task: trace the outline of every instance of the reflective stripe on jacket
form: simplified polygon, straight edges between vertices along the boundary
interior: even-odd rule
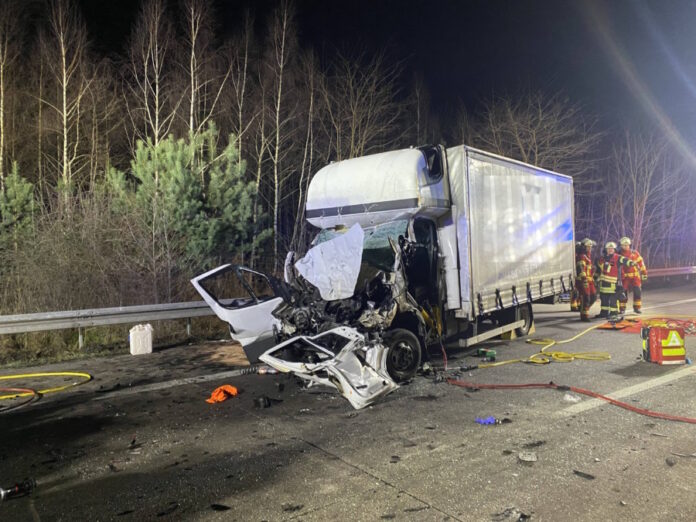
[[[630,250],[625,256],[637,264],[633,267],[628,267],[624,270],[622,274],[622,278],[627,279],[635,279],[640,280],[641,276],[647,276],[647,270],[643,258],[637,250]],[[622,250],[622,255],[624,252]]]
[[[600,274],[599,281],[613,284],[617,283],[619,274],[619,265],[623,265],[627,267],[634,262],[628,258],[615,253],[611,255],[606,255],[600,258],[597,264],[597,268]]]

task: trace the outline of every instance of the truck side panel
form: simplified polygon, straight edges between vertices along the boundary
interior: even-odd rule
[[[469,222],[470,292],[474,314],[487,313],[528,301],[560,293],[571,288],[574,263],[573,195],[572,178],[472,149],[466,147],[466,176],[468,183]]]

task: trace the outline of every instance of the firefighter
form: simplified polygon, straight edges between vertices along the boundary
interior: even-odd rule
[[[633,267],[637,264],[628,258],[620,255],[616,253],[616,243],[612,242],[607,242],[605,246],[604,255],[597,261],[597,268],[599,276],[599,290],[601,305],[601,313],[595,317],[607,318],[610,320],[614,320],[618,319],[618,294],[623,292],[621,271],[628,267]]]
[[[647,280],[647,270],[643,258],[637,250],[631,248],[631,240],[627,237],[622,237],[619,242],[620,246],[620,255],[630,259],[636,263],[634,267],[627,268],[622,274],[622,284],[625,290],[624,299],[619,300],[619,308],[621,315],[625,312],[628,300],[628,294],[633,290],[633,308],[635,313],[641,314],[642,281]]]
[[[581,241],[582,249],[578,257],[576,268],[577,275],[576,280],[576,289],[579,296],[581,305],[580,314],[581,321],[590,322],[589,311],[596,300],[596,289],[594,279],[594,274],[595,270],[592,261],[592,248],[596,243],[590,239],[586,238]]]
[[[571,289],[570,296],[570,307],[571,311],[576,312],[581,310],[582,303],[581,296],[577,283],[577,279],[580,275],[579,269],[576,273],[576,285]],[[576,268],[579,262],[582,257],[584,249],[582,242],[578,241],[575,245],[575,256]]]

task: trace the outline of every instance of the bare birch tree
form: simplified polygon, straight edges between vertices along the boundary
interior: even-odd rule
[[[323,125],[323,129],[328,141],[327,160],[341,160],[385,149],[397,142],[407,133],[407,129],[397,127],[403,110],[396,98],[398,91],[398,79],[402,68],[397,64],[389,64],[382,53],[368,59],[363,55],[354,60],[339,54],[327,75],[326,79],[319,87],[326,111]]]
[[[146,0],[142,7],[132,33],[127,68],[127,88],[126,105],[130,123],[131,147],[134,152],[136,140],[150,141],[155,149],[169,133],[183,96],[174,92],[170,80],[171,67],[169,61],[174,51],[175,42],[172,24],[167,14],[164,0]]]
[[[297,186],[297,208],[295,213],[292,237],[290,244],[290,249],[299,250],[305,243],[305,233],[306,228],[304,225],[306,193],[311,179],[314,163],[315,141],[315,130],[317,87],[317,80],[320,76],[316,57],[309,53],[303,61],[302,66],[303,77],[307,83],[306,87],[307,101],[305,133],[300,174]]]
[[[233,64],[225,61],[227,56],[213,47],[213,14],[209,0],[185,0],[183,6],[185,22],[184,39],[184,52],[187,58],[183,64],[187,76],[188,90],[186,97],[187,113],[187,124],[188,132],[193,134],[201,132],[206,125],[211,121],[216,112],[224,90],[233,68]]]
[[[86,29],[77,9],[69,0],[54,0],[51,4],[48,28],[41,36],[41,48],[47,73],[57,90],[56,99],[49,99],[46,95],[39,101],[53,112],[57,120],[57,129],[58,139],[56,157],[53,162],[65,191],[66,200],[74,179],[84,167],[84,159],[80,154],[80,138],[85,98],[93,80],[87,69],[87,40]]]
[[[251,76],[251,57],[253,33],[253,20],[247,12],[241,36],[225,48],[232,70],[229,80],[229,86],[228,90],[230,94],[228,105],[233,132],[237,140],[237,147],[240,152],[239,161],[242,161],[242,155],[246,150],[244,146],[247,133],[257,117],[259,112],[254,113],[249,107],[248,100],[250,96],[252,87]]]
[[[274,272],[278,269],[280,237],[281,233],[280,223],[281,207],[281,187],[288,170],[285,160],[289,152],[289,142],[293,135],[293,122],[295,115],[295,108],[290,95],[292,83],[289,78],[292,58],[296,50],[296,41],[294,33],[294,22],[292,9],[288,2],[284,2],[273,14],[270,33],[270,47],[267,58],[271,119],[271,138],[269,146],[270,159],[272,168],[271,178],[273,197],[273,248]]]
[[[675,209],[681,187],[685,187],[686,179],[682,176],[683,170],[673,163],[665,140],[651,135],[627,132],[622,143],[614,148],[612,168],[607,174],[607,185],[605,208],[607,214],[606,231],[613,237],[630,236],[635,247],[641,250],[647,260],[658,250],[664,250],[667,246],[665,240],[673,229],[677,219],[671,210]]]
[[[596,120],[587,114],[581,106],[572,102],[560,94],[546,95],[541,92],[524,92],[518,96],[495,96],[486,101],[479,119],[475,123],[477,145],[482,148],[538,166],[574,176],[582,184],[582,177],[592,171],[596,164],[596,152],[595,147],[601,135],[596,129]]]
[[[8,0],[0,5],[0,193],[4,193],[5,186],[6,142],[6,106],[8,82],[10,77],[14,71],[13,67],[20,53],[21,15],[18,2],[14,0]]]

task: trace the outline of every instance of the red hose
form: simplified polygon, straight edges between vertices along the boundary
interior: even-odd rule
[[[17,404],[4,408],[0,408],[0,414],[6,412],[15,410],[24,406],[35,400],[39,400],[40,394],[36,390],[28,388],[4,387],[0,387],[0,393],[15,393],[24,395],[27,394],[31,394],[28,398],[21,402]]]
[[[522,389],[541,388],[567,390],[571,391],[591,397],[603,400],[615,406],[643,415],[660,419],[693,424],[696,424],[696,418],[678,416],[636,407],[626,403],[592,391],[573,386],[563,386],[552,382],[546,383],[505,384],[485,384],[462,381],[452,379],[447,379],[448,384],[473,389]]]

